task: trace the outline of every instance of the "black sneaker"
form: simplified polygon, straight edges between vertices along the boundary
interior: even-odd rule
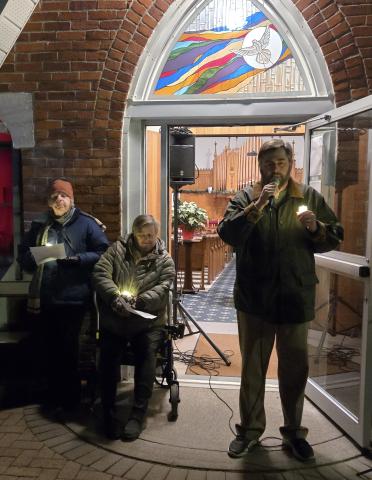
[[[293,439],[283,439],[283,448],[290,450],[295,457],[299,460],[304,462],[305,461],[309,461],[314,459],[314,453],[313,449],[309,443],[305,439],[301,438],[295,438]]]
[[[250,452],[258,445],[258,439],[253,439],[249,440],[245,438],[245,436],[238,433],[235,438],[230,444],[228,450],[228,455],[233,458],[237,458],[241,457]]]
[[[121,436],[122,440],[131,441],[133,441],[137,439],[140,435],[143,429],[143,421],[137,418],[130,418],[125,426]]]
[[[110,440],[116,440],[120,438],[122,433],[122,427],[118,420],[113,416],[111,415],[106,415],[104,418],[104,432],[106,437]]]

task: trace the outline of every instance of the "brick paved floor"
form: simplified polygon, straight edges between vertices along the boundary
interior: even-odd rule
[[[357,473],[372,468],[372,461],[360,456],[349,461],[326,466],[309,468],[301,465],[296,469],[267,473],[252,473],[226,472],[213,470],[213,466],[207,470],[202,470],[179,468],[137,460],[110,452],[100,447],[84,442],[62,424],[40,416],[39,408],[31,406],[0,411],[0,480],[30,479],[51,480],[57,479],[74,480],[114,480],[119,478],[129,480],[293,480],[351,480],[372,478],[372,473],[357,477]]]

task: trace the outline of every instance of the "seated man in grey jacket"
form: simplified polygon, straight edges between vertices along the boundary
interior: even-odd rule
[[[149,399],[152,394],[156,364],[156,353],[164,336],[164,327],[168,296],[175,274],[174,262],[166,250],[164,243],[158,236],[159,225],[151,215],[140,215],[134,220],[131,234],[117,240],[104,254],[94,268],[93,283],[96,290],[100,311],[100,339],[101,353],[100,358],[101,392],[105,433],[109,439],[135,440],[141,433]],[[129,340],[134,353],[135,363],[134,390],[134,402],[129,419],[123,431],[114,416],[117,381],[117,373],[124,349]],[[144,324],[143,318],[133,314],[133,308],[155,315],[155,319]]]

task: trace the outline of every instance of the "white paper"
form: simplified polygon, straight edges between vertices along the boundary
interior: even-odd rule
[[[132,313],[140,316],[146,319],[155,319],[156,317],[157,316],[146,312],[145,312],[131,308],[128,308],[128,310]]]
[[[35,259],[37,265],[39,265],[53,260],[66,258],[65,247],[63,243],[58,243],[60,244],[55,244],[46,246],[30,247],[31,252]]]

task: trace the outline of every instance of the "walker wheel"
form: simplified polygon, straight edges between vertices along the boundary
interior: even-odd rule
[[[176,380],[177,382],[177,370],[173,367],[171,371],[171,374],[170,379],[168,376],[166,379],[168,387],[172,386],[172,385]]]
[[[178,403],[180,402],[179,395],[179,386],[178,382],[177,382],[170,384],[170,397],[169,401],[171,404],[171,410],[168,415],[168,421],[176,421],[178,417]]]

